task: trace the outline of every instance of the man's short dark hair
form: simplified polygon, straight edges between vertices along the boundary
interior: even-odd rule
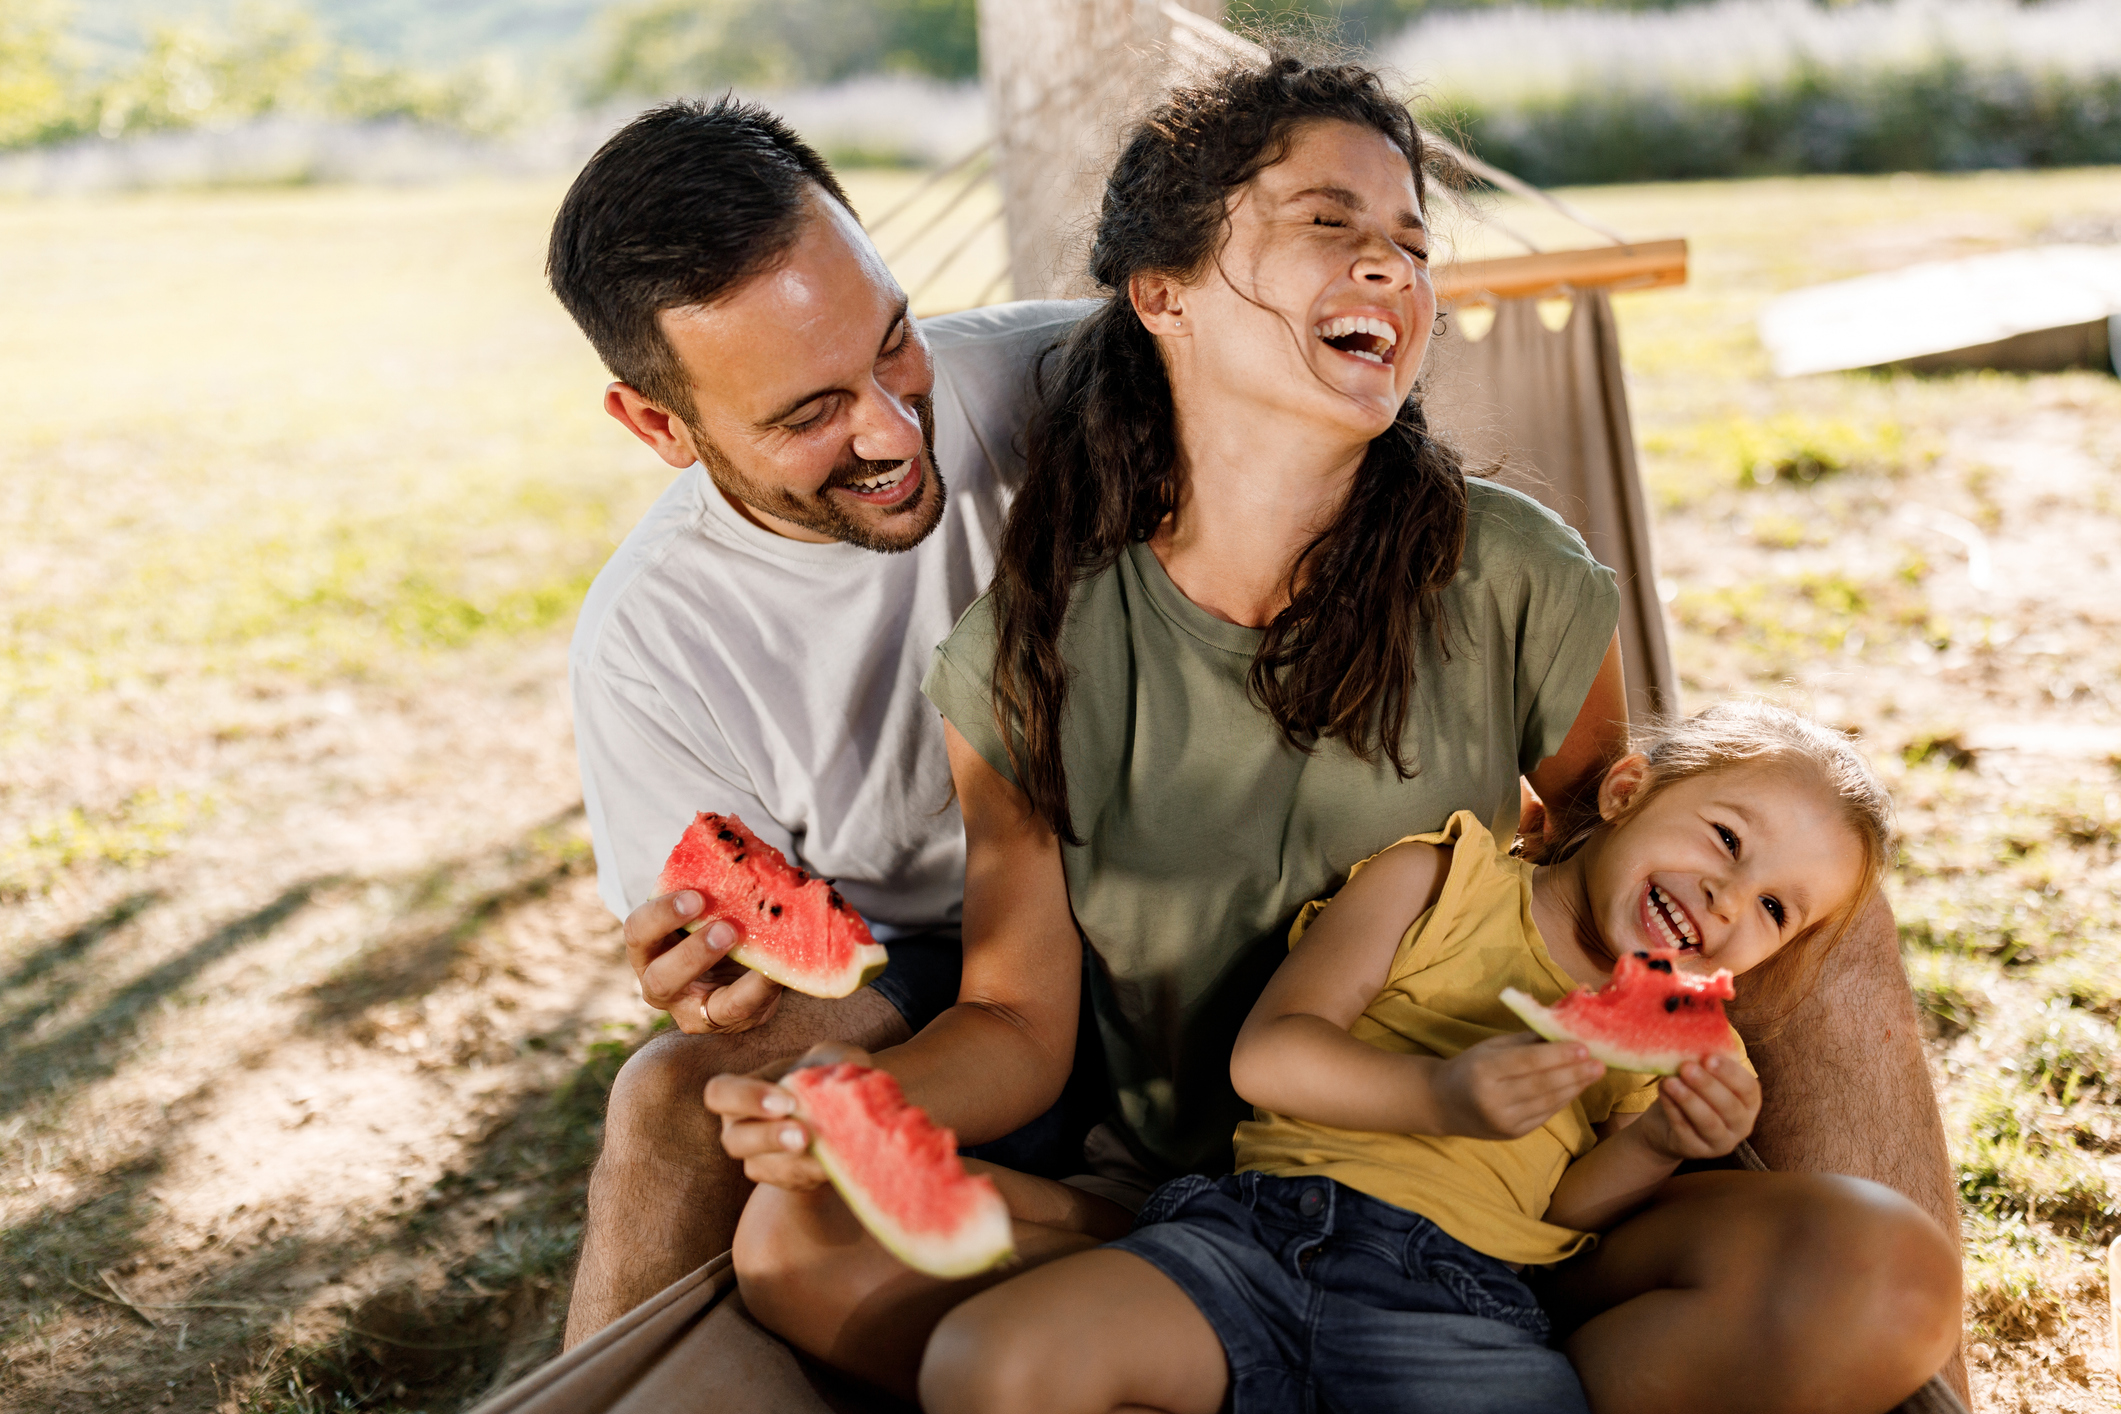
[[[852,212],[852,206],[825,161],[771,111],[726,95],[713,102],[676,100],[640,115],[605,143],[578,175],[560,206],[551,236],[546,270],[552,287],[612,373],[653,403],[691,423],[695,419],[688,379],[656,318],[660,310],[706,303],[777,264],[799,237],[809,185],[814,183]]]

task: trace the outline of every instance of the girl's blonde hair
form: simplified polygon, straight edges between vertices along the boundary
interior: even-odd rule
[[[1569,798],[1547,803],[1547,830],[1541,840],[1525,842],[1524,856],[1536,864],[1556,863],[1569,857],[1601,831],[1620,824],[1676,782],[1742,766],[1766,765],[1808,775],[1834,800],[1864,854],[1856,893],[1845,907],[1812,923],[1768,961],[1740,981],[1747,1020],[1762,1028],[1754,1038],[1771,1035],[1805,998],[1828,954],[1845,938],[1856,916],[1878,886],[1890,862],[1893,836],[1893,804],[1882,782],[1850,738],[1796,712],[1760,700],[1737,700],[1716,705],[1690,717],[1657,717],[1630,728],[1629,752],[1645,757],[1648,767],[1643,785],[1611,821],[1601,818],[1597,799],[1604,772],[1592,777]],[[1594,952],[1611,953],[1602,938]]]

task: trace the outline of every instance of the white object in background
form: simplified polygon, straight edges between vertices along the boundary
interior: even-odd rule
[[[1800,289],[1770,302],[1759,315],[1757,328],[1778,376],[1858,369],[1976,349],[2022,336],[2109,321],[2121,313],[2121,246],[2057,245],[1932,263]],[[2109,335],[2110,357],[2117,346]]]

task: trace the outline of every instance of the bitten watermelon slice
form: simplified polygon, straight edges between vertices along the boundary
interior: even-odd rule
[[[1593,1057],[1619,1070],[1644,1074],[1676,1074],[1684,1060],[1702,1061],[1716,1054],[1741,1055],[1741,1048],[1725,1017],[1723,1002],[1735,996],[1730,972],[1724,970],[1703,978],[1675,967],[1679,952],[1645,949],[1620,957],[1608,985],[1595,991],[1580,988],[1548,1007],[1515,988],[1505,988],[1500,999],[1538,1034],[1549,1040],[1583,1043]]]
[[[893,1075],[878,1069],[844,1063],[791,1070],[779,1083],[797,1096],[797,1116],[811,1128],[814,1152],[833,1184],[866,1229],[906,1265],[934,1277],[957,1278],[985,1271],[1014,1255],[1012,1228],[1007,1206],[991,1179],[966,1173],[952,1132],[934,1125],[920,1108],[909,1105]]]
[[[669,856],[658,882],[659,895],[690,889],[700,892],[706,904],[700,917],[686,927],[691,932],[719,920],[731,923],[740,937],[727,956],[794,990],[822,998],[846,997],[882,973],[888,960],[885,948],[875,942],[862,917],[826,882],[790,865],[778,849],[758,838],[734,816],[699,813]]]

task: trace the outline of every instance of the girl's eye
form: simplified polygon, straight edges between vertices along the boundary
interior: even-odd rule
[[[1735,858],[1738,853],[1739,842],[1735,834],[1720,824],[1715,824],[1714,828],[1726,850]]]
[[[1774,921],[1778,930],[1786,925],[1786,911],[1780,901],[1770,896],[1764,896],[1761,901],[1763,906]]]

